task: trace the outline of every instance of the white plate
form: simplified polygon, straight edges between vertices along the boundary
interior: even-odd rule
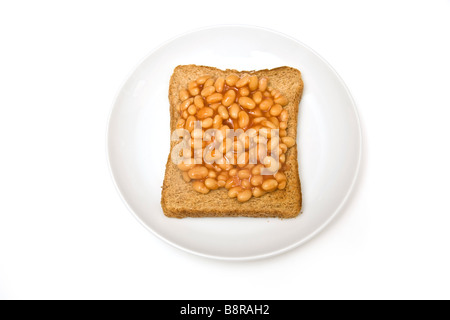
[[[217,26],[189,33],[167,42],[152,52],[134,71],[118,94],[110,117],[107,140],[109,163],[115,183],[124,201],[140,222],[156,235],[173,245],[189,252],[213,258],[242,260],[266,257],[286,251],[303,243],[315,235],[329,223],[343,205],[351,190],[358,172],[361,150],[361,133],[355,105],[349,92],[341,79],[328,63],[310,49],[296,40],[276,32],[256,27],[242,26]],[[287,220],[255,218],[199,218],[173,219],[165,217],[160,206],[161,189],[169,147],[169,116],[168,85],[173,69],[180,64],[193,64],[247,70],[289,66],[297,68],[302,72],[304,83],[304,94],[300,105],[298,138],[300,174],[303,196],[303,214],[297,218]]]

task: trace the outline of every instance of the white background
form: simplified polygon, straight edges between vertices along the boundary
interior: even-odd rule
[[[450,40],[450,1],[324,1],[190,1],[108,1],[0,1],[0,298],[55,299],[202,299],[433,298],[450,298]],[[353,94],[360,114],[364,139],[363,163],[355,191],[337,219],[315,238],[303,246],[277,257],[253,262],[222,262],[194,256],[167,245],[145,230],[126,209],[115,189],[107,167],[105,144],[107,118],[116,93],[133,68],[155,47],[168,39],[195,28],[224,23],[250,24],[271,28],[296,38],[313,48],[335,67]]]

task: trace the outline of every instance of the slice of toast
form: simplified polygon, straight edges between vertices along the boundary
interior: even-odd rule
[[[302,204],[301,186],[298,172],[297,145],[293,145],[286,153],[286,163],[289,169],[285,172],[287,179],[286,189],[268,193],[258,198],[252,197],[249,201],[242,203],[228,196],[228,190],[224,188],[213,190],[207,194],[202,194],[193,190],[190,182],[185,182],[182,177],[182,173],[172,161],[170,155],[168,157],[162,191],[161,205],[166,216],[179,218],[190,217],[234,217],[238,216],[255,217],[268,217],[291,218],[298,216],[301,210]],[[179,91],[187,87],[189,82],[207,74],[213,77],[225,77],[233,72],[241,77],[245,73],[269,78],[269,85],[278,90],[290,101],[284,108],[288,110],[289,116],[287,131],[287,135],[296,139],[297,135],[297,122],[299,105],[303,90],[303,83],[300,71],[290,67],[281,67],[269,70],[250,71],[222,70],[211,67],[192,65],[183,65],[176,67],[171,78],[169,90],[170,112],[170,134],[176,129],[176,122],[180,118],[176,108],[179,103]],[[178,143],[171,141],[171,150]]]

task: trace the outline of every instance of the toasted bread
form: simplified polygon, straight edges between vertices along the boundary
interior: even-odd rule
[[[198,193],[190,186],[191,182],[185,182],[179,169],[171,160],[170,153],[167,162],[162,191],[161,205],[166,216],[178,218],[191,217],[234,217],[238,216],[255,217],[268,217],[291,218],[298,216],[302,207],[302,200],[301,187],[298,169],[297,146],[295,145],[286,152],[286,164],[288,168],[285,172],[287,179],[286,189],[268,193],[258,198],[252,198],[248,201],[243,203],[229,197],[225,188],[213,190],[207,194]],[[281,67],[269,70],[250,71],[222,70],[211,67],[192,65],[182,65],[175,68],[170,81],[169,91],[170,113],[170,134],[176,129],[176,122],[180,118],[176,108],[179,103],[179,91],[187,86],[189,82],[205,74],[215,77],[225,77],[233,72],[240,76],[245,73],[253,74],[269,78],[269,86],[279,90],[290,102],[283,108],[288,110],[290,116],[288,122],[287,135],[296,139],[297,135],[297,122],[299,105],[303,90],[303,83],[300,71],[290,67]],[[171,142],[171,151],[174,146],[177,142]]]

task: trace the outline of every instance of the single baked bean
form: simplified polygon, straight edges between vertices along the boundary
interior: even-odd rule
[[[249,83],[249,87],[250,91],[254,91],[258,89],[259,81],[257,76],[256,75],[252,75],[251,77],[250,75]]]
[[[280,104],[277,104],[273,105],[270,109],[270,115],[275,116],[275,117],[279,116],[282,111],[283,110],[281,105]]]
[[[250,80],[250,76],[249,75],[245,75],[237,81],[235,85],[238,89],[239,88],[246,86],[249,82]]]
[[[257,117],[253,119],[253,124],[258,124],[262,122],[262,121],[266,121],[268,119],[265,117]]]
[[[287,122],[288,120],[288,114],[287,110],[283,110],[280,114],[279,119],[281,120],[279,121]]]
[[[191,180],[191,179],[188,174],[187,172],[182,172],[182,176],[184,181],[186,182],[190,182]]]
[[[239,202],[245,202],[249,200],[252,196],[252,191],[248,190],[244,190],[240,192],[239,192],[237,196],[237,198]]]
[[[295,140],[291,137],[284,137],[281,139],[284,144],[289,148],[295,145]]]
[[[279,123],[280,125],[278,118],[276,117],[270,117],[269,120],[277,127],[275,128],[279,128]]]
[[[257,198],[263,196],[266,192],[262,189],[258,187],[254,187],[252,192],[253,196]]]
[[[268,83],[268,79],[263,77],[259,80],[259,84],[258,89],[262,92],[264,92],[267,88]]]
[[[177,166],[179,170],[183,171],[187,171],[186,172],[193,168],[196,165],[194,164],[189,164],[188,162],[188,164],[184,162],[180,162]]]
[[[234,86],[235,86],[236,82],[240,79],[239,78],[236,74],[230,74],[232,75],[228,75],[225,80],[227,85],[231,87]]]
[[[228,173],[220,173],[218,177],[217,178],[217,179],[219,182],[222,181],[226,182],[228,179]]]
[[[192,106],[191,104],[187,110],[190,115],[195,115],[197,111],[197,110],[196,106],[192,104]]]
[[[282,96],[281,96],[277,98],[275,98],[275,103],[280,104],[282,106],[286,106],[288,103],[288,101],[286,97]]]
[[[262,100],[263,95],[262,95],[261,91],[256,91],[252,96],[252,98],[256,104],[260,104]]]
[[[273,104],[273,100],[271,98],[267,98],[265,99],[261,102],[259,106],[262,111],[266,111],[270,109]]]
[[[190,97],[190,95],[188,91],[189,90],[183,89],[181,91],[180,89],[179,95],[179,99],[182,101],[184,101]]]
[[[264,166],[262,164],[258,164],[252,169],[251,173],[252,171],[252,175],[256,176],[257,175],[261,175],[261,170]]]
[[[188,90],[191,95],[194,96],[198,95],[200,91],[200,87],[199,89],[198,85],[196,81],[191,81],[188,86]]]
[[[194,102],[194,98],[190,98],[188,99],[183,101],[180,105],[180,109],[183,111],[185,110]]]
[[[243,190],[242,187],[238,186],[236,187],[230,188],[228,192],[228,196],[231,198],[234,198],[238,196],[238,193],[242,191]]]
[[[287,185],[287,181],[286,180],[281,182],[280,182],[278,186],[278,189],[281,190],[285,189],[286,185]]]
[[[250,119],[248,114],[244,111],[240,111],[238,115],[238,123],[240,128],[246,128],[244,127],[248,126]]]
[[[265,120],[260,123],[265,127],[272,129],[277,129],[277,128],[272,122],[268,120]]]
[[[238,170],[235,168],[234,168],[229,171],[229,175],[233,177],[237,175],[238,174]]]
[[[206,167],[202,166],[196,166],[188,171],[188,174],[191,179],[203,179],[207,177],[209,173],[208,169]]]
[[[203,97],[207,97],[216,92],[214,91],[216,90],[214,86],[207,86],[209,87],[204,87],[202,91],[201,90],[201,94]]]
[[[210,193],[209,192],[210,190],[206,187],[204,183],[200,181],[194,181],[192,184],[193,189],[198,192],[204,194]]]
[[[219,115],[220,115],[222,119],[226,119],[225,120],[229,118],[229,116],[227,108],[221,105],[220,107],[219,105],[218,111],[217,109]]]
[[[207,118],[203,120],[202,121],[202,128],[211,128],[213,124],[213,119],[211,118]]]
[[[272,97],[270,93],[271,92],[265,91],[263,92],[263,96],[267,98],[271,98]]]
[[[281,143],[280,145],[279,143],[280,150],[281,148],[281,153],[286,153],[288,149],[287,145],[283,143]]]
[[[204,102],[203,98],[199,95],[198,95],[194,97],[194,104],[197,108],[201,108],[204,107]]]
[[[212,94],[206,98],[206,101],[210,104],[220,102],[222,100],[223,96],[221,93],[214,93]]]
[[[255,102],[250,98],[248,97],[240,97],[238,101],[241,106],[246,109],[250,109],[250,110],[255,108],[256,106]]]
[[[221,127],[223,119],[222,119],[220,115],[216,115],[214,118],[213,123],[213,128],[215,129],[219,129]]]
[[[244,179],[248,179],[249,178],[251,174],[249,170],[247,169],[243,169],[238,172],[238,177],[242,180]]]
[[[195,81],[200,85],[202,85],[211,77],[208,75],[204,75],[200,77]]]
[[[249,96],[250,92],[250,91],[247,87],[243,87],[239,89],[239,95],[241,96],[245,96],[245,97]]]
[[[227,107],[234,103],[235,101],[236,96],[236,92],[235,91],[230,89],[224,95],[222,100],[222,104]]]
[[[214,80],[213,78],[209,78],[204,84],[203,86],[205,87],[209,86],[213,86],[214,84]]]
[[[287,136],[287,131],[284,129],[280,129],[279,134],[280,137],[284,137]]]
[[[258,186],[262,185],[263,181],[263,176],[259,175],[255,175],[254,177],[253,175],[250,181],[253,186]]]
[[[279,123],[279,125],[280,129],[285,130],[287,129],[287,122],[283,121]]]
[[[186,121],[186,125],[185,129],[189,131],[190,132],[192,132],[193,131],[196,119],[194,116],[189,116]]]
[[[233,103],[229,109],[229,116],[233,119],[237,119],[240,111],[242,111],[241,110],[238,104],[234,103]]]
[[[217,174],[215,170],[209,170],[208,177],[209,178],[215,179],[217,178]],[[211,166],[213,167],[212,165],[208,165],[208,164],[205,166],[209,167],[207,166]]]
[[[213,190],[215,190],[219,188],[218,184],[217,180],[216,180],[212,178],[207,178],[204,183],[205,183],[205,185],[208,189]]]
[[[204,107],[200,109],[199,109],[197,113],[197,118],[200,119],[206,119],[204,118],[212,117],[214,113],[214,110],[212,108],[208,107]]]
[[[262,186],[261,186],[264,191],[274,191],[278,186],[278,182],[274,179],[268,179],[263,182]]]
[[[182,117],[183,119],[187,119],[189,116],[188,112],[187,111],[186,109],[184,112],[183,110]]]
[[[286,176],[285,174],[281,172],[277,172],[274,176],[278,183],[279,182],[286,181]]]
[[[225,78],[221,77],[220,77],[215,81],[214,86],[216,90],[216,92],[221,93],[223,92],[225,82]]]
[[[285,153],[284,155],[283,153],[280,157],[279,161],[281,162],[279,163],[285,163],[286,159]]]

